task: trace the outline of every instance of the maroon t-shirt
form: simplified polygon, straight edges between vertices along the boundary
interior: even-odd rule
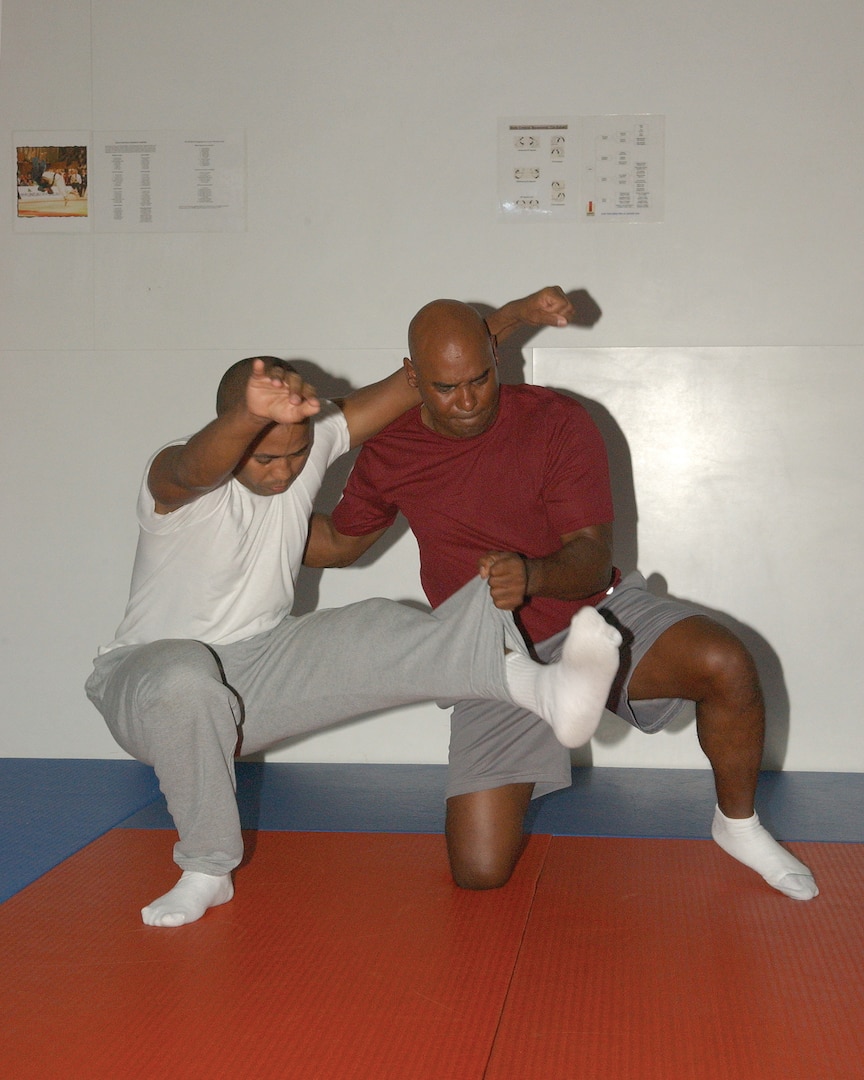
[[[494,424],[480,436],[452,440],[425,427],[417,406],[364,445],[333,518],[336,529],[346,535],[362,536],[390,525],[401,510],[419,543],[422,586],[433,608],[441,603],[475,575],[479,558],[489,551],[511,551],[536,559],[560,549],[562,535],[589,526],[613,521],[613,511],[605,448],[599,432],[583,406],[543,386],[501,386],[500,408]],[[565,628],[578,608],[598,602],[605,593],[575,603],[534,596],[518,611],[520,622],[531,640],[538,643]]]

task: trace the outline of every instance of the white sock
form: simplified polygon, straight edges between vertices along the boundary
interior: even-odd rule
[[[592,737],[598,725],[620,662],[619,648],[622,636],[592,606],[581,609],[573,618],[560,661],[547,665],[541,665],[518,653],[508,654],[506,662],[508,687],[515,702],[542,717],[553,729],[560,742],[565,746],[573,748],[584,744]]]
[[[234,890],[231,874],[217,876],[194,871],[184,871],[174,888],[142,909],[142,919],[145,924],[153,926],[175,927],[197,921],[208,908],[226,903],[232,899]]]
[[[717,806],[712,824],[712,836],[721,848],[733,857],[760,874],[769,885],[793,899],[808,900],[818,895],[819,890],[809,869],[776,841],[770,835],[760,823],[756,814],[746,819],[729,819],[721,811]]]

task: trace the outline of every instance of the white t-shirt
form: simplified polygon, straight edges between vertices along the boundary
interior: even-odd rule
[[[118,647],[169,638],[193,639],[216,645],[242,640],[274,628],[293,608],[295,578],[301,566],[313,503],[329,465],[350,447],[347,424],[341,410],[327,402],[312,422],[312,447],[302,471],[284,493],[268,496],[256,495],[234,478],[208,494],[167,514],[157,514],[147,480],[153,457],[145,470],[138,501],[139,538],[126,613],[113,641],[99,650],[100,655]]]

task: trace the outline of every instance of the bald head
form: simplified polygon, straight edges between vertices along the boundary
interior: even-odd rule
[[[409,382],[418,389],[422,402],[421,419],[427,427],[449,438],[469,438],[484,433],[496,420],[498,407],[497,359],[486,323],[475,309],[459,301],[442,299],[426,304],[413,318],[409,327],[409,357],[404,361]]]
[[[487,348],[492,357],[491,341],[486,323],[474,308],[462,302],[448,299],[439,299],[429,303],[419,310],[409,324],[408,337],[409,354],[415,366],[447,350],[448,346],[454,345],[470,347]]]

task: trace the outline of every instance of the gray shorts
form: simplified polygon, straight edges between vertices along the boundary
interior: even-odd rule
[[[524,709],[493,701],[469,700],[458,702],[452,710],[447,797],[517,783],[534,783],[534,798],[571,785],[571,753],[558,742],[548,724]],[[661,634],[675,623],[699,613],[691,606],[650,594],[642,574],[633,571],[597,608],[623,633],[622,662],[606,707],[639,730],[651,734],[662,730],[689,705],[682,699],[629,700],[628,689],[631,673]],[[538,657],[547,662],[558,658],[567,630],[535,646]]]

